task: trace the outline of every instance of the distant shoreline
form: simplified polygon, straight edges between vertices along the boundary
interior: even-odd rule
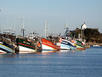
[[[102,43],[99,43],[90,42],[86,43],[86,44],[91,46],[96,45],[102,46]]]

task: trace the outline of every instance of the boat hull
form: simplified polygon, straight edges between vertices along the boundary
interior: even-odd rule
[[[15,51],[7,46],[6,45],[0,44],[0,52],[1,54],[6,53],[15,53]]]
[[[79,46],[77,44],[76,49],[79,50],[85,50],[85,47]]]
[[[60,46],[61,50],[68,50],[75,49],[75,45],[74,47],[73,45],[70,41],[66,40],[63,39]]]
[[[21,46],[17,46],[19,47],[19,53],[35,53],[36,51],[36,50],[25,47]]]
[[[5,54],[8,53],[2,50],[0,50],[0,54]]]
[[[42,44],[42,51],[56,51],[58,50],[54,48],[46,45]]]
[[[61,48],[60,46],[61,50],[70,50],[71,49],[68,45],[62,44],[61,43]]]
[[[18,53],[35,53],[36,51],[35,45],[31,42],[26,40],[23,38],[24,39],[18,38],[16,39],[18,48]]]
[[[42,52],[54,52],[59,50],[60,49],[59,46],[58,46],[54,44],[50,41],[44,38],[42,38],[41,42],[42,40]]]

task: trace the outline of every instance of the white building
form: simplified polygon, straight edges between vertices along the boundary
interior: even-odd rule
[[[82,24],[81,29],[83,30],[87,28],[86,24],[84,24],[86,23]]]

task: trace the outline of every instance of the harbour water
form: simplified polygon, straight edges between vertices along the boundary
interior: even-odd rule
[[[90,48],[83,51],[73,51],[75,50],[69,51],[60,51],[55,53],[41,54],[22,54],[14,55],[8,54],[0,55],[0,77],[102,77],[102,47],[98,47],[100,48]]]

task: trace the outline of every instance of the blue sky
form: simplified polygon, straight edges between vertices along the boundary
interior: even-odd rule
[[[34,31],[40,34],[43,34],[44,32],[44,23],[47,19],[48,23],[48,32],[51,33],[62,33],[64,30],[64,25],[67,24],[70,29],[74,29],[78,27],[80,27],[80,25],[84,23],[85,20],[87,26],[90,27],[95,28],[99,28],[100,32],[102,32],[102,0],[0,0],[0,10],[1,8],[0,15],[0,27],[2,31],[6,30],[7,29],[12,29],[17,32],[15,33],[20,33],[21,24],[23,23],[25,27],[26,31],[26,33]]]

